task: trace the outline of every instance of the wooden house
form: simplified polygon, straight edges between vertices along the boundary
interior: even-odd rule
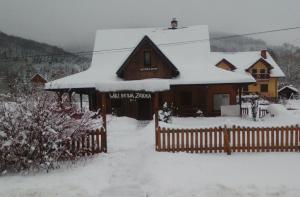
[[[91,67],[86,71],[47,83],[46,90],[61,92],[75,92],[81,95],[86,93],[89,97],[90,110],[104,109],[109,113],[113,113],[122,116],[127,116],[143,120],[152,119],[154,111],[155,100],[157,100],[160,107],[166,102],[173,107],[175,114],[179,116],[195,116],[197,111],[201,110],[206,116],[215,116],[220,115],[221,105],[236,105],[240,100],[242,89],[256,82],[253,76],[226,58],[230,54],[214,53],[210,51],[209,35],[207,26],[177,27],[177,21],[173,20],[170,28],[142,28],[101,30],[97,31],[94,50],[98,52],[94,54]]]
[[[213,56],[218,56],[217,60],[223,58],[221,61],[216,64],[218,67],[235,72],[245,72],[251,75],[256,81],[256,83],[250,84],[243,88],[243,95],[252,94],[256,94],[261,96],[267,99],[273,100],[277,99],[278,95],[278,80],[285,76],[281,69],[272,57],[267,50],[262,50],[260,51],[243,52],[227,53],[213,53],[212,52]]]
[[[287,85],[289,86],[284,86],[279,89],[278,92],[280,98],[287,99],[292,99],[298,97],[299,93],[299,90],[293,86],[291,85]]]
[[[30,80],[30,82],[34,85],[40,86],[44,86],[47,82],[47,81],[44,77],[37,73],[37,74],[34,75]]]

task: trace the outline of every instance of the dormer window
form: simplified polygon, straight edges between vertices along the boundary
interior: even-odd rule
[[[144,66],[146,67],[150,67],[151,65],[151,51],[145,50],[144,53]]]

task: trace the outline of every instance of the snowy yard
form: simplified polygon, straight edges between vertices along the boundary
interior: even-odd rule
[[[175,153],[163,153],[155,152],[154,143],[154,122],[140,122],[124,117],[118,118],[108,116],[108,154],[99,154],[92,159],[78,164],[74,167],[69,168],[63,167],[58,170],[45,173],[24,176],[20,175],[6,176],[0,178],[0,196],[24,197],[29,196],[69,196],[140,197],[159,197],[208,196],[216,197],[221,196],[226,197],[247,196],[273,196],[298,197],[300,192],[300,185],[299,181],[300,173],[299,169],[300,157],[299,153],[235,153],[228,157],[225,153],[201,154]],[[177,124],[185,124],[185,119],[175,119]],[[223,124],[225,122],[217,122]]]

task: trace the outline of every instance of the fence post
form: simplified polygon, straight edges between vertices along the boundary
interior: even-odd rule
[[[106,117],[106,94],[103,92],[102,91],[101,98],[101,114],[103,122],[103,126],[105,130],[105,132],[107,132],[107,128]]]
[[[154,110],[155,118],[154,116],[155,122],[155,130],[159,125],[158,126],[159,119],[158,111],[159,105],[158,107],[159,103],[159,94],[160,93],[156,92],[154,94]]]
[[[231,152],[229,138],[229,129],[228,131],[225,124],[223,129],[224,137],[224,152],[228,153],[227,154],[227,155],[231,155]]]
[[[298,124],[296,124],[296,138],[295,136],[296,140],[297,147],[296,151],[299,152],[300,152],[300,129]]]
[[[103,149],[103,152],[106,153],[107,153],[107,133],[106,129],[102,127],[101,130],[101,141],[102,141],[101,145]]]
[[[156,151],[159,151],[160,149],[160,128],[159,125],[156,129],[155,127],[156,142],[155,143]]]

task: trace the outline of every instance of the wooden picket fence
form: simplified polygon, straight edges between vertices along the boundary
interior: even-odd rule
[[[103,127],[100,129],[92,130],[88,130],[87,133],[89,134],[77,137],[72,138],[67,142],[67,146],[71,154],[75,155],[75,154],[84,156],[87,155],[93,155],[99,153],[106,153],[107,151],[107,136],[105,131]]]
[[[268,114],[268,110],[266,109],[259,108],[258,111],[258,117],[261,118],[262,118]],[[241,108],[242,114],[242,116],[249,116],[249,109],[250,108],[244,107]]]
[[[164,152],[179,152],[202,153],[223,153],[231,154],[231,152],[288,152],[299,152],[300,148],[300,129],[298,125],[294,126],[286,127],[270,127],[266,128],[252,127],[238,127],[234,126],[230,128],[222,127],[195,129],[169,129],[157,127],[156,132],[156,150]]]

